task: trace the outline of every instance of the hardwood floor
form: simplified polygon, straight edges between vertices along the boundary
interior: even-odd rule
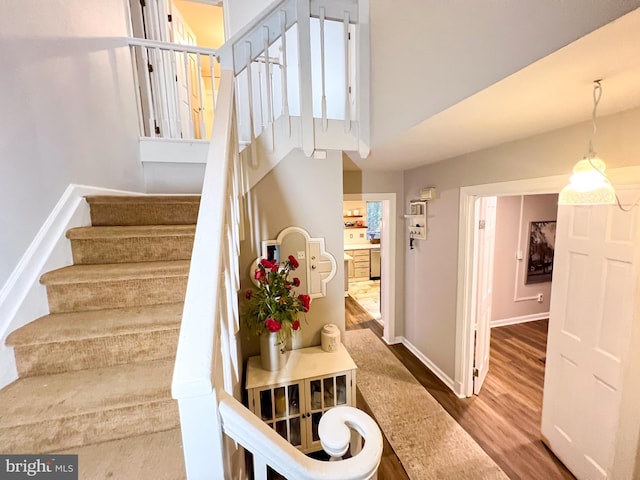
[[[401,344],[388,347],[428,391],[473,438],[512,480],[576,479],[541,441],[539,432],[544,374],[544,357],[546,349],[547,321],[539,321],[492,329],[490,371],[479,395],[461,400]],[[382,327],[374,320],[352,299],[347,296],[345,300],[346,320],[346,329],[370,328],[377,336],[382,336]],[[379,479],[409,478],[385,438],[385,447],[379,471]],[[372,415],[361,396],[358,391],[357,406]]]

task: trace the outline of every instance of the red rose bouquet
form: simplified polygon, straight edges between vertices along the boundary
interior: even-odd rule
[[[300,279],[296,277],[289,281],[289,274],[300,266],[296,258],[290,255],[286,261],[281,265],[274,260],[261,259],[253,277],[260,283],[257,290],[248,289],[245,293],[246,301],[242,316],[244,323],[251,333],[258,336],[265,332],[278,333],[278,341],[282,342],[291,336],[292,332],[300,329],[299,312],[309,312],[311,298],[305,294],[296,294],[294,287],[300,286]]]

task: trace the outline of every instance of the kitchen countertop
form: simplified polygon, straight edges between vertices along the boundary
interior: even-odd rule
[[[344,250],[346,251],[351,250],[372,249],[380,249],[380,244],[362,243],[358,244],[345,244],[344,246]]]

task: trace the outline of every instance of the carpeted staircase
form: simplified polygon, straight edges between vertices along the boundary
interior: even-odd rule
[[[0,391],[0,452],[5,453],[79,453],[80,478],[147,479],[184,478],[184,471],[177,406],[169,393],[199,202],[198,196],[142,196],[138,197],[96,196],[86,198],[90,206],[92,226],[72,229],[66,233],[72,248],[74,264],[45,274],[40,278],[47,290],[50,313],[13,332],[6,341],[14,348],[20,379]]]

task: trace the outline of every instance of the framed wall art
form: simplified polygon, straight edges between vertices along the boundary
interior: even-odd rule
[[[553,272],[553,265],[555,241],[556,229],[556,221],[536,221],[529,224],[529,248],[527,260],[527,268],[525,284],[533,284],[547,282],[551,281]]]

